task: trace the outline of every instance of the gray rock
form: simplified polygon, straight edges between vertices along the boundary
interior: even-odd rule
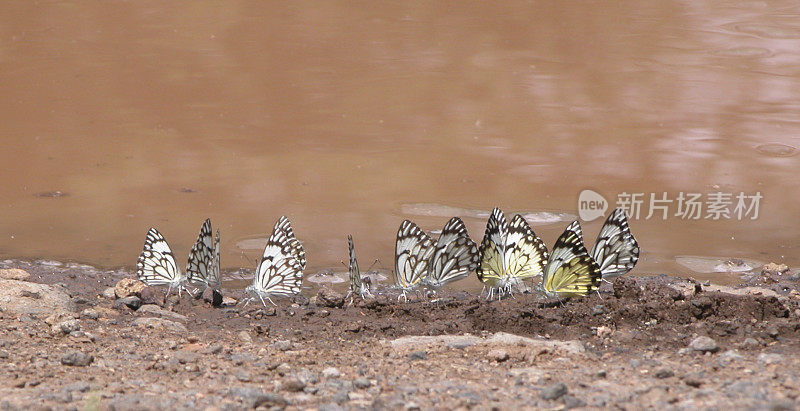
[[[103,298],[107,299],[112,300],[116,299],[115,287],[108,287],[103,290],[102,294],[101,294]]]
[[[62,391],[67,392],[87,392],[91,389],[89,383],[83,381],[80,381],[69,384],[62,388]]]
[[[277,407],[284,407],[289,403],[286,399],[280,395],[271,393],[265,393],[258,396],[253,403],[253,408],[266,407],[264,408]]]
[[[51,328],[51,333],[55,335],[65,335],[80,330],[80,322],[74,318],[69,320],[63,321],[53,325]]]
[[[700,336],[691,341],[689,346],[692,350],[705,353],[706,352],[716,352],[720,349],[716,341],[709,337],[705,336]]]
[[[363,377],[360,377],[353,380],[353,386],[358,389],[365,389],[370,387],[371,383],[368,379]]]
[[[21,315],[39,315],[46,316],[58,312],[75,312],[75,304],[62,287],[24,281],[0,279],[0,311],[7,313]]]
[[[88,354],[78,351],[70,351],[61,357],[60,361],[62,365],[84,367],[90,365],[94,361],[94,357]]]
[[[95,309],[91,308],[85,308],[80,314],[80,318],[92,320],[96,320],[99,318],[99,314]]]
[[[502,349],[495,349],[490,351],[489,351],[488,355],[487,353],[488,358],[497,362],[503,362],[509,359],[509,354],[506,350]]]
[[[760,363],[767,365],[780,363],[784,362],[784,356],[780,354],[772,353],[760,353],[757,358]]]
[[[344,296],[340,293],[336,291],[326,287],[322,287],[319,291],[317,295],[317,304],[318,304],[324,307],[333,308],[341,308],[344,304]]]
[[[136,296],[129,296],[120,298],[115,301],[113,305],[113,309],[123,309],[128,308],[132,310],[137,310],[141,305],[141,299]]]
[[[139,307],[136,313],[141,314],[150,314],[156,316],[162,317],[174,321],[186,322],[189,320],[186,316],[164,309],[157,305],[153,304],[144,304]]]
[[[323,377],[328,378],[339,378],[341,374],[340,375],[340,371],[337,368],[333,367],[327,367],[329,368],[325,368],[322,372]]]
[[[674,372],[670,369],[666,368],[659,368],[654,374],[655,377],[661,379],[668,378],[674,376]]]
[[[743,349],[753,349],[760,348],[761,344],[754,338],[750,337],[747,337],[739,346]]]
[[[340,405],[334,402],[329,403],[323,404],[318,407],[318,411],[341,411],[345,409]]]
[[[550,385],[542,390],[540,394],[540,398],[547,400],[555,400],[567,394],[568,390],[565,384],[559,382]]]
[[[279,340],[270,345],[280,351],[287,351],[291,349],[292,345],[291,341],[287,340]]]
[[[287,391],[292,392],[300,392],[305,388],[306,384],[299,379],[295,377],[287,377],[282,381],[281,388]]]
[[[410,361],[422,360],[426,360],[427,358],[427,353],[424,351],[414,351],[409,354],[408,357]]]
[[[315,373],[309,370],[304,368],[296,373],[296,377],[302,381],[306,384],[315,384],[319,382],[319,376]]]
[[[187,328],[183,324],[161,318],[153,317],[144,317],[142,318],[138,318],[133,321],[133,326],[155,329],[163,329],[168,331],[179,332],[188,332]]]
[[[238,333],[238,338],[241,342],[246,343],[251,343],[253,340],[250,334],[246,331],[242,331]]]

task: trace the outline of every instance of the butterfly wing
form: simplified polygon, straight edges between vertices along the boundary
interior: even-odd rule
[[[600,267],[603,279],[612,279],[625,274],[634,268],[639,258],[640,249],[638,243],[630,231],[625,212],[622,208],[617,208],[607,219],[602,227],[590,254]]]
[[[353,295],[360,294],[362,289],[362,283],[359,269],[354,248],[354,244],[353,240],[352,235],[348,235],[348,244],[350,261],[349,266],[350,286],[350,290]]]
[[[286,217],[282,216],[276,224],[271,235],[268,240],[254,277],[253,287],[256,291],[267,294],[288,296],[297,294],[301,291],[302,279],[302,273],[305,266],[305,252],[291,230],[291,225]]]
[[[453,217],[444,227],[435,247],[428,269],[428,279],[435,287],[467,277],[471,271],[475,270],[480,262],[478,252],[477,245],[470,239],[464,222],[459,217]]]
[[[192,284],[198,286],[202,286],[204,290],[210,283],[212,274],[211,272],[215,264],[215,256],[214,245],[212,237],[212,228],[210,219],[206,219],[202,226],[196,242],[192,248],[189,255],[186,271],[188,281]]]
[[[148,285],[177,285],[182,281],[181,274],[173,254],[168,244],[164,238],[155,228],[151,228],[147,234],[143,249],[137,261],[137,278]]]
[[[597,289],[601,278],[600,267],[589,255],[584,245],[580,226],[578,222],[574,220],[557,240],[550,256],[543,276],[542,285],[546,294],[562,297],[580,296],[585,295]]]
[[[397,234],[395,260],[395,274],[397,283],[402,289],[406,290],[414,287],[421,281],[426,273],[429,260],[434,251],[432,239],[414,223],[408,220],[404,220],[401,224]]]
[[[548,251],[544,243],[535,233],[527,222],[521,215],[516,214],[508,228],[508,234],[506,238],[505,261],[507,262],[506,269],[506,276],[513,279],[521,280],[537,276],[542,275],[548,258]]]
[[[498,208],[494,208],[492,213],[488,220],[484,236],[479,249],[480,264],[476,268],[477,275],[479,280],[493,287],[499,286],[505,275],[506,270],[505,255],[505,247],[508,230],[508,224],[502,211]]]

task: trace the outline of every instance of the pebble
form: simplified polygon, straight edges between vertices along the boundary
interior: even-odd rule
[[[344,296],[340,293],[327,287],[322,287],[319,291],[317,295],[317,304],[324,307],[333,308],[341,308],[344,304]]]
[[[716,352],[720,349],[716,341],[709,337],[705,336],[700,336],[691,341],[689,346],[692,350],[702,352]]]
[[[102,297],[111,300],[116,299],[115,288],[113,287],[109,287],[105,289],[104,289],[102,293]]]
[[[115,294],[117,298],[122,298],[132,296],[139,296],[141,292],[146,286],[146,284],[138,280],[130,278],[122,278],[115,286]]]
[[[245,343],[250,343],[253,341],[251,335],[246,331],[241,331],[238,335],[239,340]]]
[[[295,377],[288,377],[283,380],[281,385],[282,389],[291,392],[300,392],[305,388],[306,384],[299,379]]]
[[[341,374],[340,375],[340,371],[337,368],[333,367],[327,367],[329,368],[325,368],[322,372],[322,375],[326,378],[339,378]]]
[[[62,365],[84,367],[90,365],[94,361],[94,357],[79,351],[70,351],[61,357],[60,361]]]
[[[22,269],[14,268],[9,269],[0,269],[0,278],[9,280],[26,281],[30,278],[31,274],[26,271]]]
[[[540,396],[542,399],[549,400],[555,400],[567,394],[568,390],[565,384],[559,382],[550,385],[542,390]]]
[[[666,368],[659,368],[654,374],[655,377],[661,379],[668,378],[674,376],[674,372],[670,369]]]
[[[784,359],[784,356],[780,354],[772,353],[760,353],[757,358],[759,362],[766,365],[783,363]]]
[[[365,389],[370,387],[371,383],[368,379],[363,377],[360,377],[353,380],[353,386],[358,389]]]
[[[280,351],[287,351],[291,349],[292,345],[291,341],[287,340],[279,340],[270,345],[272,345],[275,349],[276,349]]]
[[[424,351],[414,351],[409,354],[408,357],[410,361],[422,360],[426,360],[427,358],[427,353]]]
[[[140,298],[135,296],[128,296],[126,297],[120,298],[115,301],[113,305],[113,309],[122,309],[129,308],[132,310],[136,310],[140,307],[142,302]]]
[[[80,322],[75,319],[71,319],[53,325],[51,328],[51,333],[55,335],[64,335],[72,333],[72,332],[80,330]]]
[[[493,360],[497,362],[503,362],[509,359],[509,354],[506,350],[502,349],[494,349],[490,351],[489,350],[488,357],[492,360]]]
[[[751,349],[760,348],[761,344],[754,338],[751,337],[747,337],[739,346],[743,349]]]
[[[86,308],[80,313],[80,317],[84,319],[95,320],[99,319],[99,314],[95,309],[91,308]]]

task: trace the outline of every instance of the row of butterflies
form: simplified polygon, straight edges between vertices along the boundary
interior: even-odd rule
[[[599,288],[601,279],[609,280],[629,272],[638,261],[639,247],[629,228],[624,210],[617,209],[607,218],[590,253],[586,248],[578,221],[572,222],[557,240],[551,253],[524,218],[517,213],[509,224],[500,208],[495,208],[488,221],[483,240],[479,248],[470,238],[462,220],[456,216],[449,220],[436,241],[411,221],[403,220],[397,234],[395,256],[395,277],[402,296],[422,285],[434,288],[465,278],[474,271],[488,290],[488,297],[508,295],[524,284],[524,280],[540,276],[542,280],[538,288],[548,296],[567,297],[585,295]],[[137,274],[139,279],[149,285],[165,285],[180,293],[188,284],[197,287],[196,299],[207,289],[219,290],[221,284],[219,258],[219,229],[213,239],[211,222],[207,219],[202,226],[197,240],[190,252],[185,275],[181,273],[174,256],[164,237],[154,227],[148,231],[143,250],[137,261]],[[282,216],[276,223],[255,272],[253,283],[246,288],[252,299],[258,298],[265,306],[272,296],[289,296],[300,293],[306,261],[305,252],[286,217]],[[350,260],[350,296],[371,297],[368,281],[362,280],[356,257],[352,236],[348,236]]]

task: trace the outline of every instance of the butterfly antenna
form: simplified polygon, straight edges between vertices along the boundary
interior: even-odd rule
[[[382,265],[382,264],[379,259],[376,258],[375,260],[369,267],[366,271],[368,271],[372,270],[372,269],[376,263],[379,264],[381,269],[385,269],[384,268]]]
[[[349,266],[346,264],[345,264],[343,260],[340,260],[340,262],[345,268],[349,269]]]
[[[254,265],[254,263],[249,257],[249,256],[242,251],[241,254],[247,261],[250,266]]]

